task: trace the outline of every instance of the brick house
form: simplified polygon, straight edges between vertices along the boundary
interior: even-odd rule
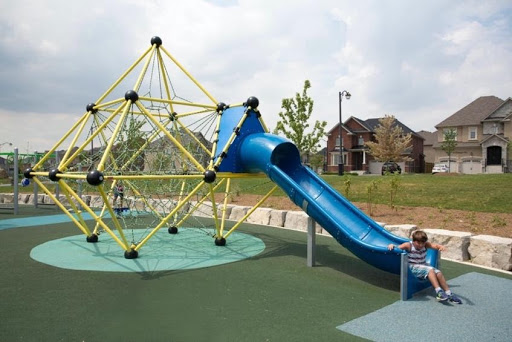
[[[435,126],[437,130],[437,138],[433,146],[435,158],[435,162],[448,164],[448,155],[442,150],[441,146],[444,139],[444,134],[447,130],[455,129],[457,145],[450,157],[450,166],[451,172],[470,173],[502,173],[511,171],[511,154],[509,142],[512,138],[512,98],[504,100],[494,96],[482,96],[472,102]]]
[[[356,172],[376,173],[380,174],[382,163],[377,161],[369,154],[369,150],[365,143],[369,141],[375,141],[375,130],[379,125],[379,119],[377,118],[362,120],[355,117],[351,117],[342,124],[344,172]],[[412,148],[405,151],[403,155],[409,157],[413,160],[409,162],[399,162],[404,172],[423,172],[424,164],[423,143],[424,139],[402,123],[396,119],[396,124],[400,126],[405,134],[412,134]],[[338,165],[340,161],[340,154],[339,123],[328,132],[327,149],[327,172],[338,172]]]

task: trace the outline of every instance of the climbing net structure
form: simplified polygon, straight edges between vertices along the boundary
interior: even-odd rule
[[[164,48],[160,37],[152,37],[150,46],[101,97],[86,106],[86,111],[44,157],[24,172],[24,176],[32,180],[68,215],[70,219],[86,236],[87,242],[98,242],[100,233],[106,233],[120,245],[127,259],[137,258],[139,251],[158,230],[167,229],[170,234],[178,234],[178,228],[201,212],[212,219],[208,230],[218,246],[226,245],[226,238],[277,188],[273,188],[251,210],[228,230],[226,224],[226,212],[232,179],[246,177],[258,177],[262,174],[246,172],[230,156],[229,148],[239,139],[242,125],[248,131],[269,132],[258,113],[258,99],[251,97],[244,103],[228,105],[217,100]],[[65,151],[57,166],[49,170],[44,168],[45,162],[58,150]],[[46,178],[57,183],[63,194],[57,198],[45,185]],[[135,238],[134,229],[141,229],[145,233]],[[93,221],[85,220],[85,212],[93,217]],[[184,89],[184,94],[177,94],[178,85]]]

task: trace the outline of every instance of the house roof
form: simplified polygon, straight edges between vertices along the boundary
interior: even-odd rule
[[[435,126],[436,128],[460,126],[474,125],[478,125],[486,118],[495,111],[498,107],[502,105],[504,101],[496,96],[482,96],[475,100]]]
[[[487,117],[482,121],[500,121],[505,120],[511,117],[512,117],[512,98],[509,97],[500,105]]]
[[[437,140],[437,134],[436,132],[422,131],[424,130],[417,132],[417,134],[424,138],[424,145],[433,145]]]
[[[375,132],[375,130],[380,124],[379,120],[381,119],[379,118],[372,118],[364,121],[360,120],[359,121],[364,123],[364,124],[371,132]],[[423,138],[423,137],[412,130],[401,122],[395,118],[395,124],[399,126],[402,130],[404,134],[409,134],[417,136],[421,138]]]

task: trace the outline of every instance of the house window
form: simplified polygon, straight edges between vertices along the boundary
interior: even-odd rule
[[[358,144],[359,146],[363,146],[364,144],[364,140],[362,136],[359,136],[358,140]]]
[[[469,129],[469,133],[468,140],[477,140],[477,127],[470,127]]]
[[[332,154],[332,164],[330,165],[336,165],[340,164],[340,155],[338,154]],[[344,157],[344,163],[342,164],[346,164],[346,155],[342,156]]]
[[[336,139],[336,145],[334,146],[339,147],[340,145],[340,136],[337,136]]]

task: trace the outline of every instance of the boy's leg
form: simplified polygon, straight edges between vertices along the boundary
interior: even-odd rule
[[[434,288],[436,292],[436,299],[439,301],[445,301],[449,299],[449,297],[444,291],[447,286],[445,281],[444,278],[441,273],[434,268],[431,268],[428,274],[428,278]],[[441,274],[441,280],[438,275],[438,274]],[[443,282],[443,284],[440,283]]]
[[[433,268],[429,270],[428,274],[428,278],[434,288],[437,288],[442,287],[444,290],[444,287],[440,286],[440,282],[437,277],[434,269]]]
[[[449,291],[450,289],[446,281],[442,272],[438,272],[437,274],[436,272],[436,276],[439,286],[445,291]]]

